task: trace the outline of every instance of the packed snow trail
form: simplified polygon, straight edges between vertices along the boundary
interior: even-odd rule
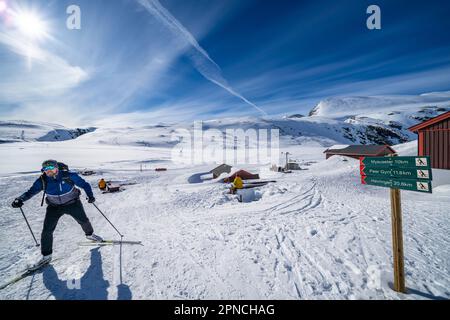
[[[96,190],[97,205],[128,240],[141,240],[143,245],[88,247],[81,247],[76,244],[85,240],[79,225],[68,216],[63,217],[55,232],[54,255],[63,259],[39,272],[0,291],[0,299],[385,299],[429,299],[450,298],[449,259],[449,245],[450,223],[448,217],[450,195],[437,191],[432,195],[403,192],[404,231],[406,282],[412,293],[407,295],[398,294],[390,290],[387,283],[392,280],[390,207],[387,189],[360,185],[357,162],[336,157],[312,165],[306,170],[276,177],[277,182],[260,188],[263,198],[253,203],[238,203],[227,191],[227,185],[213,182],[189,184],[187,179],[197,172],[207,172],[207,167],[173,168],[166,172],[117,170],[108,171],[103,167],[103,175],[113,180],[137,182],[119,193],[103,194]],[[30,186],[37,174],[0,177],[0,188],[2,192],[0,220],[1,230],[0,258],[1,284],[14,276],[32,256],[39,257],[20,213],[10,207],[10,202]],[[93,206],[83,202],[96,233],[107,239],[117,239],[117,234]],[[39,236],[45,211],[40,205],[40,197],[36,196],[23,207],[33,229]],[[100,176],[89,176],[88,181],[94,185]]]

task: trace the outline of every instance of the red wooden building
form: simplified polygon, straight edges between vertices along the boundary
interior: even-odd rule
[[[418,156],[430,156],[431,164],[432,168],[441,169],[450,169],[450,111],[445,113],[409,128],[409,130],[418,134]]]
[[[238,175],[240,176],[242,180],[247,180],[258,179],[260,178],[258,174],[253,174],[244,170],[239,170],[223,180],[224,183],[228,183],[233,181],[236,177],[236,175]]]

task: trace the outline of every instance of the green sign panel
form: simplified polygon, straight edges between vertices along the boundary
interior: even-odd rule
[[[427,155],[423,157],[360,157],[360,165],[367,168],[372,167],[379,167],[385,168],[392,167],[411,168],[430,169],[430,159]]]
[[[361,183],[364,184],[392,188],[396,189],[400,189],[412,191],[416,191],[428,193],[432,192],[431,182],[426,180],[408,179],[396,179],[383,177],[369,176],[361,176]]]
[[[432,173],[430,169],[405,168],[395,167],[389,167],[385,168],[377,167],[361,167],[361,172],[360,172],[362,176],[374,176],[379,177],[398,178],[415,179],[419,179],[432,180]]]

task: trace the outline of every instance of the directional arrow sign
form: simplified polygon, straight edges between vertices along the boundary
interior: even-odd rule
[[[384,167],[382,168],[392,167],[411,168],[430,169],[430,159],[427,155],[423,157],[360,157],[360,165],[366,167],[366,168],[371,167]]]
[[[370,167],[360,166],[360,172],[362,176],[374,176],[379,177],[398,178],[415,179],[432,180],[432,175],[431,170],[427,169],[406,168],[394,167],[388,167],[384,168],[378,167]]]
[[[403,244],[401,202],[400,189],[428,193],[432,193],[432,187],[431,182],[432,176],[429,157],[404,157],[392,156],[390,157],[360,157],[360,163],[361,183],[364,184],[391,188],[390,189],[392,228],[393,260],[394,264],[394,290],[400,292],[405,292],[405,280],[404,267]]]
[[[428,193],[432,192],[431,181],[412,179],[396,179],[383,177],[369,176],[361,176],[361,183],[363,184],[372,185],[397,189],[401,189],[406,190],[423,192]]]

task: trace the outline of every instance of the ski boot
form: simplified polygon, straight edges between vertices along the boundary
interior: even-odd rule
[[[86,239],[90,240],[94,242],[103,242],[103,238],[100,237],[100,236],[93,234],[92,235],[88,235],[87,234]]]
[[[51,253],[50,255],[42,256],[42,257],[39,261],[32,265],[28,266],[28,270],[30,271],[34,271],[47,264],[51,262],[52,258],[52,257]]]

